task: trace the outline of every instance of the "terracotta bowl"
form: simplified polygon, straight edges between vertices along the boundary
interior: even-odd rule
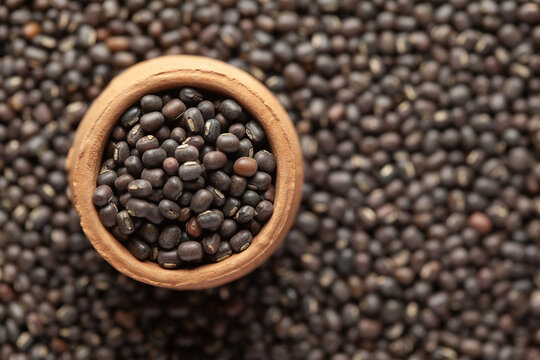
[[[116,77],[92,104],[79,126],[67,160],[70,189],[74,205],[80,217],[83,230],[101,256],[119,271],[139,281],[153,285],[175,289],[199,289],[217,286],[239,278],[251,271],[266,260],[276,249],[285,237],[293,222],[300,203],[303,178],[302,159],[299,141],[293,125],[286,112],[269,90],[249,74],[220,61],[202,57],[181,55],[162,57],[143,62],[131,67]],[[104,148],[110,133],[122,113],[144,95],[182,86],[191,86],[223,94],[236,100],[259,121],[264,128],[277,162],[275,185],[274,213],[247,249],[221,262],[203,265],[194,269],[164,269],[154,262],[137,260],[102,224],[91,198],[95,188]]]

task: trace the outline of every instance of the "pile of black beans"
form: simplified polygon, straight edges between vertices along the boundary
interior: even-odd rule
[[[218,262],[246,249],[273,213],[275,158],[272,154],[263,128],[235,100],[218,98],[195,89],[186,87],[175,91],[168,91],[160,96],[152,94],[143,96],[138,103],[125,111],[114,128],[105,147],[103,160],[92,199],[102,222],[118,240],[125,243],[129,251],[140,261],[151,260],[168,269],[178,268],[184,262],[189,265],[211,261]]]
[[[428,359],[537,360],[540,356],[540,8],[537,1],[498,0],[264,0],[102,0],[3,0],[0,5],[0,359],[188,359],[355,360]],[[66,187],[65,158],[82,115],[112,77],[134,63],[165,54],[194,54],[221,59],[251,73],[273,91],[290,115],[300,136],[306,172],[301,209],[286,240],[271,259],[245,278],[215,289],[192,292],[175,292],[138,283],[116,272],[94,251],[82,233]]]

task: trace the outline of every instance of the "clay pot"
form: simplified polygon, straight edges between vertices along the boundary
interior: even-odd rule
[[[249,74],[220,61],[196,56],[165,56],[137,64],[116,77],[93,103],[80,124],[67,160],[70,190],[74,205],[80,217],[83,230],[101,256],[119,271],[132,278],[152,285],[175,289],[199,289],[217,286],[244,276],[265,261],[276,249],[285,237],[293,222],[300,203],[303,178],[301,149],[294,127],[286,112],[269,90]],[[277,162],[275,185],[274,213],[247,249],[221,262],[204,265],[193,269],[163,269],[157,264],[149,261],[141,262],[131,255],[123,244],[116,240],[102,224],[91,199],[96,183],[105,144],[115,124],[124,111],[146,94],[185,86],[191,86],[223,94],[236,100],[259,121],[264,128]]]

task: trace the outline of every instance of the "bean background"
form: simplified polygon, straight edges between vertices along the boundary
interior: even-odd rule
[[[540,87],[540,9],[538,2],[508,1],[316,0],[125,1],[3,0],[0,9],[0,359],[310,359],[509,359],[540,359]],[[116,73],[146,58],[179,53],[217,57],[249,72],[272,89],[289,113],[301,138],[306,176],[301,210],[284,244],[267,263],[242,280],[216,289],[194,292],[175,292],[143,285],[121,275],[97,255],[82,232],[67,189],[65,159],[78,124],[90,104]]]

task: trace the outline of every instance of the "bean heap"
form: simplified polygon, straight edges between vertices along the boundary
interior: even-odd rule
[[[184,0],[3,0],[0,9],[0,360],[67,359],[382,360],[538,360],[540,356],[540,5],[535,0]],[[164,54],[194,54],[218,58],[251,73],[273,91],[288,112],[300,136],[304,158],[305,179],[302,204],[293,229],[272,258],[245,278],[215,289],[181,293],[144,285],[119,274],[96,253],[82,232],[66,188],[65,158],[82,115],[112,77],[135,63]]]
[[[193,264],[211,261],[218,262],[246,249],[273,212],[274,186],[272,182],[277,163],[269,148],[265,133],[260,124],[251,118],[235,100],[206,96],[195,88],[183,88],[177,92],[170,91],[161,95],[144,95],[138,104],[126,110],[114,128],[105,149],[102,165],[93,194],[93,200],[102,222],[117,239],[125,243],[129,251],[140,261],[151,260],[168,269],[178,268],[182,263]]]

